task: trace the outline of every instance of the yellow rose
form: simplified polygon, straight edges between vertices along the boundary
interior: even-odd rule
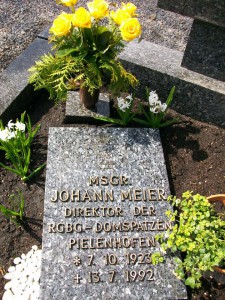
[[[50,27],[50,32],[54,34],[56,36],[62,36],[66,35],[70,32],[71,26],[71,15],[63,13],[62,12],[53,22],[53,24],[51,28]]]
[[[90,28],[91,26],[91,15],[85,8],[81,7],[77,9],[77,10],[73,16],[72,21],[73,25],[82,28]]]
[[[112,18],[116,24],[120,25],[126,20],[132,17],[131,16],[129,13],[124,10],[120,9],[119,8],[116,12],[112,11],[110,15],[111,15]]]
[[[68,7],[71,6],[75,5],[77,2],[77,0],[61,0],[61,4],[63,4],[63,5]]]
[[[130,18],[125,21],[124,21],[120,27],[120,29],[123,40],[127,41],[131,41],[137,37],[139,37],[141,34],[141,26],[138,20],[139,19],[134,18]]]
[[[67,19],[68,19],[69,22],[73,22],[72,21],[74,15],[72,14],[68,14],[63,12],[61,15],[62,15]]]
[[[109,11],[108,6],[109,6],[107,2],[103,0],[94,0],[91,2],[87,3],[88,8],[92,16],[96,19],[101,19],[108,15]]]
[[[127,12],[132,16],[135,14],[137,8],[134,4],[130,3],[122,3],[122,10],[126,11]]]

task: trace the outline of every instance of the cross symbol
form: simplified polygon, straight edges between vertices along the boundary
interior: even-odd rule
[[[77,274],[74,278],[76,284],[80,284],[80,280],[83,279]]]

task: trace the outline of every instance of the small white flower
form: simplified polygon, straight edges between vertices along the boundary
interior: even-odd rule
[[[130,102],[134,101],[133,100],[132,95],[131,94],[127,96],[126,99],[131,101]]]
[[[10,138],[9,137],[10,132],[8,128],[4,128],[6,129],[0,131],[0,140],[5,141],[6,141]]]
[[[150,107],[150,110],[151,112],[156,114],[157,113],[158,113],[156,105],[155,107]]]
[[[16,132],[14,131],[10,131],[8,135],[8,140],[12,139],[10,138],[15,138],[16,136]]]
[[[161,101],[157,101],[159,102],[154,106],[150,107],[150,111],[156,114],[161,113],[159,112],[164,112],[167,108],[167,107],[166,103],[162,104]]]
[[[25,124],[17,121],[15,124],[16,129],[23,132],[25,131]]]
[[[161,104],[163,103],[159,100],[157,93],[155,91],[151,91],[149,95],[149,99],[150,111],[154,113],[155,114],[157,114],[161,112],[165,112],[165,111],[167,108],[167,104],[165,103]]]
[[[122,98],[123,97],[117,98],[117,100],[119,109],[124,112],[130,107],[132,100],[131,94],[130,96],[126,97],[126,99]]]
[[[14,128],[15,124],[14,122],[13,124],[11,119],[8,123],[8,127],[10,130]]]
[[[149,95],[149,102],[150,106],[156,105],[158,101],[158,96],[156,92],[157,91],[151,91]]]
[[[165,112],[166,108],[167,110],[167,105],[168,104],[164,103],[162,104],[161,105],[161,111],[164,112]]]

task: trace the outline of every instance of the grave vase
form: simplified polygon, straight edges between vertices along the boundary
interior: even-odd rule
[[[96,108],[95,107],[96,103],[98,102],[99,98],[100,89],[96,89],[92,94],[89,92],[87,87],[80,87],[79,93],[80,101],[83,104],[85,108],[90,109]]]

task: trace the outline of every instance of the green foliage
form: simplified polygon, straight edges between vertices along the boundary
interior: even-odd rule
[[[121,64],[121,63],[116,60],[106,61],[98,60],[100,61],[91,61],[87,62],[84,58],[80,57],[66,56],[54,56],[50,54],[41,57],[40,61],[36,62],[35,66],[29,69],[30,74],[29,83],[35,84],[34,85],[35,90],[44,88],[50,93],[50,99],[54,99],[56,101],[61,100],[65,100],[67,96],[67,92],[71,87],[71,83],[82,83],[82,87],[87,87],[91,93],[105,85],[108,85],[108,89],[115,95],[120,94],[118,93],[128,91],[129,87],[133,87],[137,85],[138,81],[133,75],[125,70]]]
[[[173,211],[168,210],[166,214],[170,219],[170,221],[178,220],[176,224],[171,232],[167,231],[168,239],[158,234],[157,239],[162,243],[161,246],[163,250],[171,249],[173,253],[178,250],[185,253],[185,257],[183,261],[178,258],[175,259],[176,267],[175,273],[182,279],[186,276],[185,284],[190,286],[192,288],[197,288],[201,286],[200,278],[202,277],[202,273],[207,270],[211,270],[212,272],[214,266],[224,266],[225,250],[225,221],[221,220],[205,197],[198,194],[194,195],[188,191],[182,194],[182,199],[178,199],[170,196],[168,200],[173,206],[175,210]]]
[[[158,99],[158,95],[154,92],[150,92],[148,88],[146,88],[146,95],[149,105],[147,112],[144,106],[140,103],[140,108],[146,119],[147,120],[145,120],[138,118],[133,118],[136,122],[149,127],[154,128],[158,128],[167,126],[174,123],[178,121],[177,119],[167,120],[169,121],[164,121],[165,116],[168,109],[172,101],[175,90],[175,87],[173,87],[170,92],[165,104],[162,104]],[[157,99],[156,101],[154,98],[155,96]],[[153,95],[153,100],[152,97],[152,93]]]
[[[32,128],[31,121],[29,116],[27,114],[27,121],[25,121],[25,117],[26,113],[25,112],[21,114],[20,122],[17,118],[16,123],[9,122],[7,127],[4,128],[2,121],[0,121],[0,150],[5,151],[5,158],[11,162],[12,167],[7,166],[0,162],[0,166],[11,172],[12,172],[20,176],[23,181],[26,181],[39,172],[45,165],[45,163],[39,167],[34,171],[28,174],[31,154],[31,144],[36,134],[40,127],[39,124],[33,131]],[[27,132],[24,131],[27,130]]]
[[[66,98],[68,87],[68,82],[75,74],[79,73],[80,68],[84,65],[77,59],[70,56],[54,56],[51,54],[46,55],[42,56],[40,61],[36,62],[35,66],[32,67],[28,70],[31,74],[29,78],[29,83],[33,83],[35,90],[44,88],[48,91],[50,95],[50,99],[62,100]]]
[[[44,88],[50,93],[50,99],[61,100],[65,100],[67,96],[67,92],[75,83],[82,84],[83,87],[88,87],[89,92],[93,93],[95,89],[98,89],[107,84],[109,91],[113,94],[117,95],[121,92],[127,92],[130,86],[135,87],[138,83],[137,79],[130,73],[125,70],[120,62],[116,58],[119,52],[123,49],[124,45],[121,40],[121,36],[117,27],[111,25],[107,27],[96,24],[92,28],[74,29],[68,36],[58,37],[52,36],[51,41],[54,45],[55,55],[49,54],[42,56],[40,61],[36,62],[34,66],[29,69],[30,74],[29,83],[34,84],[35,90]]]
[[[4,205],[0,204],[0,210],[1,212],[4,216],[12,221],[17,224],[21,223],[23,219],[24,215],[24,198],[21,192],[17,192],[19,193],[16,195],[14,194],[10,195],[9,199],[11,203],[11,209],[5,207]]]
[[[163,262],[164,260],[164,259],[161,253],[159,252],[155,252],[151,254],[151,258],[153,266],[154,265],[156,265]]]

